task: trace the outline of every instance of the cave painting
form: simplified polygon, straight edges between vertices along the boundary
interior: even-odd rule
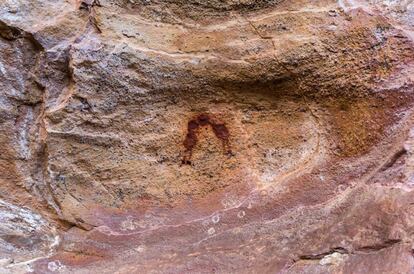
[[[187,127],[187,134],[183,144],[185,148],[184,156],[181,164],[191,164],[191,160],[192,152],[198,141],[197,134],[199,128],[210,125],[216,137],[222,142],[223,148],[224,153],[231,156],[232,154],[229,143],[229,131],[224,123],[219,121],[207,114],[203,113],[198,115],[190,120]]]

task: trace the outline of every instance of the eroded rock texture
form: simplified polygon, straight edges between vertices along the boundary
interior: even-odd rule
[[[414,268],[413,248],[414,220],[414,5],[413,1],[301,0],[3,0],[0,6],[0,273],[388,273],[411,273]]]

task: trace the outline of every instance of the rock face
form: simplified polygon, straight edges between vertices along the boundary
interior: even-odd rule
[[[413,1],[248,0],[5,0],[0,3],[0,267],[2,273],[367,273],[411,273],[414,269],[413,245],[414,221],[414,7]]]

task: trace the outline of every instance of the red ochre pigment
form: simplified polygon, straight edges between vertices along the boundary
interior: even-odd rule
[[[191,160],[192,152],[198,141],[197,136],[198,129],[203,126],[210,125],[216,137],[222,141],[224,153],[229,155],[233,155],[230,149],[229,140],[230,133],[225,124],[221,122],[215,121],[217,120],[211,118],[208,114],[200,114],[188,122],[187,133],[186,137],[183,143],[185,150],[185,154],[181,164],[191,164]]]

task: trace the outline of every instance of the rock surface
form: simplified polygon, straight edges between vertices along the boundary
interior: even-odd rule
[[[412,1],[360,0],[319,1],[246,0],[4,0],[0,4],[0,263],[1,273],[385,273],[411,273],[414,269],[413,247],[414,216],[414,5]]]

